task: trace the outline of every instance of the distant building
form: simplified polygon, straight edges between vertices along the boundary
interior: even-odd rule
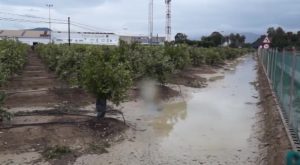
[[[119,36],[113,33],[109,33],[91,32],[72,32],[70,33],[71,43],[74,44],[81,44],[100,45],[118,45],[119,43]],[[68,43],[68,32],[52,31],[51,33],[52,37],[51,37],[53,42],[57,44],[61,44]]]
[[[146,45],[150,43],[149,36],[120,36],[116,34],[112,33],[92,32],[71,32],[70,34],[71,44],[78,44],[101,45],[119,45],[119,40],[122,40],[128,43],[133,43],[135,42]],[[49,30],[37,29],[30,30],[0,30],[0,39],[12,39],[30,45],[34,45],[39,43],[48,44],[50,41],[50,37]],[[68,44],[68,32],[56,31],[51,31],[51,42],[55,44]],[[165,41],[165,37],[161,37],[157,36],[152,38],[152,44],[159,45],[163,45]]]
[[[48,44],[50,41],[50,36],[49,31],[29,30],[0,30],[0,40],[7,39],[12,39],[30,45],[34,45],[39,43]],[[71,39],[71,43],[74,44],[80,44],[101,45],[118,45],[119,43],[119,36],[113,33],[88,32],[72,32],[70,33]],[[68,32],[52,31],[51,34],[51,42],[57,44],[64,44],[68,43]]]
[[[33,45],[39,43],[48,44],[50,40],[49,39],[50,35],[49,37],[48,31],[41,31],[23,30],[0,30],[0,40],[7,39],[12,39],[29,45]]]
[[[128,43],[134,43],[134,42],[146,45],[150,43],[150,40],[148,36],[120,36],[120,40],[122,40]],[[163,45],[165,41],[165,37],[153,37],[152,42],[152,44],[161,45]]]

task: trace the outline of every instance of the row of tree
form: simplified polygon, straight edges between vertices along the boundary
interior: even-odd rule
[[[300,48],[300,31],[296,32],[298,33],[290,32],[286,32],[280,27],[275,28],[273,27],[269,27],[267,31],[267,35],[263,35],[259,38],[253,43],[253,46],[257,48],[261,45],[264,39],[268,36],[268,37],[271,41],[271,47],[282,49],[282,48],[291,47],[295,47]]]
[[[0,40],[0,88],[6,84],[9,78],[22,69],[26,61],[27,53],[29,46],[26,45],[19,42],[17,42],[10,40]],[[5,97],[5,93],[4,93],[0,91],[0,123],[5,120],[10,120],[12,116],[12,115],[3,109],[3,106]]]
[[[185,43],[189,45],[192,45],[200,47],[211,47],[228,46],[233,48],[237,48],[244,47],[245,45],[245,41],[246,37],[244,35],[236,34],[231,33],[231,34],[227,36],[223,36],[220,32],[213,32],[211,35],[202,37],[201,40],[190,40],[186,34],[182,33],[177,33],[175,37],[175,43],[178,44]]]
[[[116,104],[121,103],[125,98],[127,91],[134,82],[146,78],[154,79],[163,84],[167,82],[169,76],[177,70],[181,70],[190,65],[199,66],[205,64],[213,65],[222,63],[227,59],[233,59],[247,52],[245,49],[221,48],[201,48],[188,46],[185,44],[172,44],[168,43],[164,46],[145,46],[137,44],[128,44],[122,41],[118,47],[112,46],[72,45],[73,46],[61,45],[39,45],[36,50],[40,56],[48,65],[51,70],[55,71],[58,76],[73,85],[84,87],[86,89],[97,97],[97,108],[99,118],[105,114],[106,101],[109,100]]]
[[[26,45],[19,42],[17,42],[10,40],[0,40],[0,87],[4,84],[5,84],[8,79],[15,73],[21,70],[23,67],[26,61],[27,53],[29,47]]]

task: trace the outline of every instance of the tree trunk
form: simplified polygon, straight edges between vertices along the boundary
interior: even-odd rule
[[[107,101],[106,99],[98,98],[97,97],[96,103],[97,119],[101,119],[104,118],[107,110]]]

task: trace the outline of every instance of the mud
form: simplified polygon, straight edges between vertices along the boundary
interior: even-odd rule
[[[292,149],[289,141],[283,124],[280,118],[279,110],[277,108],[275,100],[272,96],[270,87],[266,76],[261,65],[259,65],[257,70],[258,76],[258,82],[254,82],[259,90],[261,101],[259,104],[263,109],[262,114],[264,127],[263,128],[263,138],[261,139],[262,143],[261,147],[263,150],[263,155],[261,160],[261,164],[280,165],[284,164],[284,158],[287,151]]]
[[[212,68],[211,66],[207,66],[205,65],[200,67],[194,68],[196,67],[190,67],[176,73],[169,78],[168,82],[172,84],[183,85],[189,87],[198,88],[202,88],[207,86],[207,80],[204,78],[196,74],[202,73],[203,74],[212,74],[216,73],[217,68]]]
[[[80,156],[88,153],[93,154],[102,154],[109,145],[117,142],[123,139],[123,133],[128,127],[122,120],[118,120],[116,115],[109,115],[115,118],[107,118],[99,121],[95,119],[95,112],[90,110],[80,110],[82,107],[93,104],[95,99],[82,89],[76,88],[69,88],[61,81],[56,78],[53,73],[49,72],[41,61],[34,53],[30,53],[27,64],[20,75],[16,75],[0,90],[4,90],[7,94],[4,104],[7,111],[15,114],[13,120],[9,122],[0,123],[0,164],[51,164],[60,165],[71,164]],[[59,159],[50,160],[46,160],[42,153],[50,147],[56,146],[63,146],[71,149],[71,154],[66,155]]]
[[[18,124],[52,122],[74,122],[70,124],[59,124],[21,127],[17,128],[0,130],[0,164],[64,164],[87,165],[99,164],[130,165],[172,164],[176,165],[189,164],[207,164],[211,165],[228,164],[267,164],[282,161],[282,147],[276,147],[277,143],[284,147],[285,136],[280,132],[281,128],[275,114],[265,104],[266,100],[262,97],[262,103],[259,97],[259,93],[254,86],[257,74],[255,69],[256,63],[251,55],[221,67],[213,68],[206,67],[202,68],[190,68],[174,76],[173,81],[176,85],[169,84],[159,90],[162,103],[158,108],[146,105],[144,101],[138,97],[139,89],[134,87],[130,92],[131,99],[116,108],[122,111],[126,120],[125,126],[120,115],[109,114],[110,118],[100,121],[91,120],[95,115],[93,111],[95,106],[81,89],[75,92],[56,90],[52,83],[52,88],[48,88],[46,83],[40,88],[49,90],[37,92],[40,97],[50,93],[54,94],[53,102],[59,102],[68,98],[75,109],[72,113],[82,114],[84,116],[51,114],[54,105],[48,106],[44,103],[35,107],[25,107],[17,106],[9,110],[13,112],[19,112],[17,117],[9,124]],[[45,160],[42,155],[45,148],[57,145],[68,146],[72,150],[71,154],[64,156],[60,159],[50,160]],[[43,68],[32,66],[26,72],[27,76],[42,76],[31,72]],[[206,88],[192,88],[191,82],[197,81],[196,85],[205,84]],[[80,100],[88,101],[83,104],[76,104],[77,96],[81,96]],[[265,113],[275,115],[267,123],[266,119],[270,119]],[[275,140],[278,132],[283,142]],[[42,114],[33,110],[45,110]],[[36,58],[33,65],[40,63]],[[46,102],[52,100],[45,97]],[[25,98],[23,93],[18,96]],[[265,96],[260,90],[260,96]],[[34,105],[34,100],[28,104]],[[44,71],[36,73],[46,73]],[[274,124],[279,127],[274,128]],[[268,129],[273,130],[268,133]],[[273,157],[277,158],[271,161]]]
[[[122,104],[122,108],[127,121],[136,129],[129,129],[126,133],[127,137],[125,141],[108,149],[108,153],[100,155],[90,154],[80,157],[76,160],[75,164],[106,164],[113,164],[117,165],[126,164],[138,165],[159,164],[228,164],[256,164],[260,159],[260,123],[261,118],[259,117],[260,109],[255,105],[260,101],[252,96],[258,96],[258,91],[249,83],[256,80],[256,73],[254,69],[256,63],[250,56],[240,62],[235,70],[226,71],[224,79],[219,80],[209,83],[208,88],[199,89],[182,87],[182,93],[184,97],[166,103],[161,110],[149,109],[142,101],[130,102]]]
[[[162,85],[158,85],[155,87],[157,87],[159,95],[158,94],[157,99],[161,100],[165,100],[165,101],[175,97],[178,97],[180,95],[180,91],[176,90],[173,89],[168,86]],[[141,90],[137,84],[137,86],[129,90],[128,95],[128,101],[135,101],[141,99],[141,94],[140,96]]]
[[[67,102],[70,104],[74,104],[74,106],[82,106],[87,105],[93,103],[95,99],[90,95],[86,93],[83,89],[75,88],[65,88],[67,85],[62,81],[58,80],[54,73],[48,71],[46,67],[42,62],[37,56],[37,55],[31,52],[28,57],[28,61],[23,71],[20,75],[16,75],[0,90],[4,90],[7,94],[4,106],[9,112],[16,112],[21,108],[33,109],[37,109],[34,107],[51,107]]]
[[[122,132],[127,129],[127,126],[121,121],[112,118],[108,118],[100,121],[92,120],[95,119],[90,117],[58,116],[28,116],[26,117],[17,117],[11,124],[41,123],[58,121],[63,122],[68,122],[72,121],[78,123],[63,125],[59,124],[22,127],[5,130],[1,129],[0,142],[0,164],[11,162],[11,164],[16,164],[21,161],[20,165],[24,163],[33,164],[47,162],[51,164],[66,164],[71,163],[77,159],[75,158],[87,153],[94,154],[100,154],[104,151],[106,151],[106,147],[123,139]],[[47,148],[56,146],[65,146],[70,148],[73,152],[67,157],[62,157],[61,159],[53,160],[48,160],[39,155],[47,149]],[[12,157],[15,154],[26,157],[21,160],[18,160],[18,156]],[[102,146],[101,151],[94,150],[95,146]],[[80,120],[85,122],[80,124]],[[30,155],[32,152],[33,156]]]

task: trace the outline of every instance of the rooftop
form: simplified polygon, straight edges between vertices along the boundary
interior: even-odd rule
[[[0,37],[10,37],[10,38],[14,37],[21,38],[36,38],[45,37],[49,37],[48,31],[40,31],[24,30],[0,30]]]

